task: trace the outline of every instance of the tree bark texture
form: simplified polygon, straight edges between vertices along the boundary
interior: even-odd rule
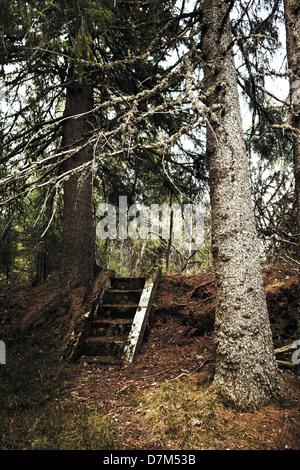
[[[210,110],[207,129],[207,155],[209,166],[212,230],[212,245],[217,294],[217,303],[215,324],[217,351],[216,367],[214,380],[221,393],[241,410],[252,410],[261,406],[274,395],[279,396],[281,392],[282,378],[276,363],[262,277],[259,246],[252,202],[237,85],[236,73],[232,48],[232,35],[230,21],[230,3],[223,0],[204,0],[202,6],[202,55],[204,62],[204,78],[206,94],[206,104]]]
[[[286,33],[286,42],[288,65],[290,81],[290,101],[292,116],[292,125],[294,134],[293,141],[294,169],[295,185],[295,194],[298,228],[298,261],[300,261],[300,7],[299,0],[284,0]],[[299,301],[298,314],[298,322],[297,333],[299,339],[300,337],[300,303]]]
[[[89,285],[93,278],[94,256],[94,244],[95,240],[93,218],[92,181],[92,172],[90,166],[82,171],[72,173],[77,168],[91,160],[91,150],[88,145],[88,134],[92,129],[91,124],[92,118],[91,111],[93,107],[93,88],[89,85],[81,83],[79,79],[73,79],[67,87],[63,143],[64,150],[71,150],[70,157],[63,163],[63,172],[71,171],[71,176],[64,183],[63,242],[62,270],[63,282],[70,287],[78,285]]]

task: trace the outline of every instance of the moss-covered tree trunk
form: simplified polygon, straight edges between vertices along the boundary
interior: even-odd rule
[[[203,25],[202,50],[205,67],[204,72],[206,96],[206,103],[210,110],[209,123],[207,127],[207,151],[209,167],[212,227],[212,240],[213,258],[216,278],[217,302],[215,326],[216,330],[217,354],[215,376],[215,383],[225,397],[234,403],[239,409],[251,410],[259,407],[274,395],[280,394],[282,383],[281,375],[276,363],[273,349],[272,338],[261,272],[260,253],[252,204],[248,170],[238,95],[236,73],[232,48],[232,37],[230,19],[230,2],[223,0],[204,0],[202,6],[202,21]]]
[[[64,150],[70,151],[70,156],[63,165],[63,173],[69,172],[68,177],[64,182],[63,242],[62,267],[62,280],[66,286],[71,287],[78,285],[89,285],[93,279],[94,257],[94,244],[95,240],[93,219],[92,182],[92,176],[91,165],[84,166],[92,159],[91,149],[88,144],[89,134],[92,130],[93,88],[89,85],[83,82],[73,74],[67,87],[63,143]]]

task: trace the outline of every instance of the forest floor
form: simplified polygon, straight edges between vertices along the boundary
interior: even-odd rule
[[[2,402],[0,413],[0,449],[7,450],[72,450],[76,449],[171,450],[300,450],[300,378],[293,369],[281,369],[287,385],[287,396],[280,402],[273,402],[252,413],[242,413],[222,402],[214,390],[213,381],[215,358],[213,316],[215,305],[215,293],[212,273],[163,276],[156,295],[147,327],[145,339],[134,364],[125,367],[107,366],[89,362],[84,358],[71,365],[61,360],[61,352],[68,317],[60,312],[38,320],[31,328],[23,330],[20,325],[29,312],[34,316],[35,310],[46,304],[56,287],[52,283],[36,287],[24,285],[0,286],[0,338],[7,343],[7,364],[0,366],[0,395]],[[295,270],[287,265],[264,267],[264,280],[275,347],[286,346],[295,340],[297,305],[297,278]],[[292,352],[285,359],[290,361]]]

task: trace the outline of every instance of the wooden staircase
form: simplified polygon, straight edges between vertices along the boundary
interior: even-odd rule
[[[105,292],[101,303],[98,307],[93,319],[91,319],[90,326],[87,336],[84,340],[82,355],[90,357],[97,357],[97,362],[106,363],[117,363],[121,360],[127,340],[139,302],[145,282],[145,278],[111,278],[111,287]]]
[[[142,340],[147,320],[155,293],[161,274],[161,270],[156,270],[147,278],[124,278],[112,277],[110,280],[110,287],[106,289],[99,303],[96,303],[90,315],[88,327],[84,335],[82,343],[82,351],[81,355],[84,356],[87,362],[95,362],[108,365],[116,365],[124,363],[131,363],[135,357]]]

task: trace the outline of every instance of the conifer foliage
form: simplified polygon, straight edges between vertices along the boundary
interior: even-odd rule
[[[71,288],[92,283],[97,255],[95,230],[97,202],[117,203],[119,195],[126,195],[130,201],[166,203],[204,200],[202,195],[209,189],[211,208],[211,242],[217,289],[216,327],[218,342],[216,382],[224,394],[240,408],[253,409],[280,392],[282,384],[274,361],[260,266],[260,249],[256,229],[262,227],[265,236],[274,235],[279,213],[272,218],[273,225],[265,226],[266,215],[265,194],[251,194],[251,189],[264,187],[249,173],[247,158],[254,156],[262,167],[267,161],[269,171],[277,163],[279,153],[288,162],[299,131],[295,114],[290,127],[290,109],[283,97],[278,97],[267,85],[267,77],[286,78],[286,69],[274,70],[272,61],[278,48],[280,26],[285,14],[281,0],[197,0],[193,2],[168,0],[70,0],[0,0],[0,53],[1,63],[0,100],[0,182],[1,269],[7,282],[11,279],[12,266],[19,262],[18,242],[26,221],[30,226],[31,237],[21,243],[26,252],[17,273],[35,256],[36,282],[44,281],[54,268],[59,271],[60,282]],[[244,136],[238,91],[251,111],[251,123]],[[109,240],[101,245],[100,253],[104,259],[109,251]],[[165,266],[169,269],[171,241],[167,244]],[[284,230],[291,226],[289,200]],[[147,251],[145,243],[140,243],[139,261]],[[195,253],[189,253],[181,265],[189,265]],[[159,249],[152,244],[150,250],[161,259]],[[297,83],[297,67],[293,64],[293,83]],[[287,242],[297,243],[292,232]],[[98,264],[105,266],[98,249]],[[253,196],[256,203],[256,213],[251,205]],[[263,215],[263,222],[254,219]]]

